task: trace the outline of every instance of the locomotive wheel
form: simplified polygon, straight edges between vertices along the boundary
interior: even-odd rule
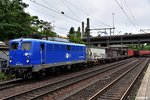
[[[32,73],[30,72],[23,74],[23,79],[32,79]]]
[[[27,73],[27,77],[28,79],[32,79],[32,73]]]

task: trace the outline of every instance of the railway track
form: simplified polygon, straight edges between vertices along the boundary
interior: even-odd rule
[[[27,80],[23,80],[20,78],[16,79],[14,79],[6,81],[4,81],[0,82],[0,91],[4,90],[5,89],[6,89],[17,86],[21,85],[23,85],[21,84]],[[115,63],[113,63],[109,65],[115,64]],[[122,62],[122,61],[121,60],[121,62]],[[116,63],[116,64],[117,64],[118,63]],[[49,77],[48,76],[48,78],[49,78]],[[47,78],[46,77],[46,79],[47,79]],[[35,80],[35,82],[36,82],[36,81]],[[26,83],[27,83],[27,82],[26,81]]]
[[[105,65],[105,67],[94,70],[87,72],[81,74],[76,76],[70,77],[67,79],[62,80],[54,82],[55,83],[49,83],[49,84],[47,83],[46,85],[35,88],[30,89],[27,91],[20,92],[16,94],[11,95],[7,97],[1,99],[8,100],[10,100],[8,99],[13,100],[11,99],[20,100],[33,99],[37,99],[42,97],[48,94],[50,94],[63,88],[65,88],[71,85],[87,79],[97,75],[101,73],[103,73],[109,70],[118,69],[119,66],[123,66],[125,63],[129,63],[131,59],[129,60],[121,61],[121,63],[117,63],[108,65],[107,68]],[[135,59],[134,63],[136,61]]]
[[[117,100],[126,100],[129,92],[130,92],[131,86],[132,88],[134,84],[140,74],[147,65],[149,61],[149,59],[146,59],[146,60],[139,64],[136,64],[136,65],[132,67],[121,75],[121,76],[117,78],[112,82],[98,92],[93,96],[90,98],[88,99],[91,100],[112,100],[110,99]]]
[[[16,79],[14,79],[2,82],[0,82],[0,91],[5,89],[13,87],[18,85],[20,84],[17,84],[22,82],[22,79],[20,78]]]
[[[110,75],[107,71],[106,75],[108,78],[101,79],[93,84],[92,84],[87,87],[85,87],[85,88],[73,93],[74,94],[67,95],[66,97],[62,97],[66,100],[74,100],[79,99],[86,100],[90,98],[92,96],[97,92],[110,83],[115,80],[116,77],[118,77],[123,73],[133,66],[137,64],[139,64],[143,61],[139,60],[135,61],[137,62],[131,62],[127,64],[123,65],[126,66],[126,67],[121,68],[121,67],[116,70],[115,68],[114,71],[111,71]],[[99,76],[101,77],[104,75]]]

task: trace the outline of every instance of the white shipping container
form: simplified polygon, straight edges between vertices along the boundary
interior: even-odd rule
[[[105,58],[107,57],[105,51],[106,53],[105,48],[101,48],[91,47],[90,50],[91,51],[90,56],[92,59],[96,59]]]

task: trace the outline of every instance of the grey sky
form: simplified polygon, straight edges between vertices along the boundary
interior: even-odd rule
[[[29,8],[25,10],[28,12],[32,15],[37,15],[40,19],[45,20],[51,22],[53,21],[53,24],[56,32],[63,36],[67,34],[70,29],[70,27],[74,27],[77,31],[77,27],[81,26],[82,21],[86,22],[86,18],[89,17],[90,21],[91,27],[97,28],[112,27],[113,22],[112,20],[113,18],[112,13],[115,13],[115,34],[117,34],[120,30],[122,35],[126,32],[131,33],[139,33],[138,31],[141,29],[146,29],[150,27],[150,21],[149,23],[150,13],[150,1],[148,0],[117,0],[126,13],[130,19],[131,21],[127,18],[116,2],[115,0],[32,0],[36,2],[34,3],[29,0],[22,0],[26,3],[29,4]],[[37,3],[43,5],[49,8],[47,9],[36,4]],[[92,31],[92,35],[97,35],[97,31]],[[49,9],[53,9],[54,10],[60,13],[60,14],[50,10]],[[65,15],[61,14],[61,13],[63,10],[64,14]],[[73,20],[73,19],[77,19],[78,21]],[[64,17],[67,16],[69,17]]]

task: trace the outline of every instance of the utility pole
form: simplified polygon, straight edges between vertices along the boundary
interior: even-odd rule
[[[111,34],[112,30],[111,32],[112,29],[110,27],[110,37],[109,37],[111,41]],[[113,28],[113,30],[114,30],[114,29]]]
[[[84,22],[82,22],[82,29],[81,38],[83,38],[84,32]]]
[[[139,37],[138,39],[138,46],[140,49],[141,51],[141,42]]]
[[[121,55],[123,55],[123,49],[122,51],[123,47],[122,48],[123,42],[122,44],[123,40],[122,35],[121,37]]]
[[[107,47],[109,47],[109,36],[107,34]],[[106,33],[106,30],[105,31]]]
[[[114,14],[116,13],[112,13],[113,19],[113,36],[114,34]]]
[[[90,44],[90,25],[89,18],[87,18],[87,32],[88,44]]]
[[[91,52],[90,47],[90,25],[89,18],[87,18],[87,25],[86,30],[87,42],[87,54],[88,52],[87,56],[89,60],[90,58],[91,53],[90,50]]]

